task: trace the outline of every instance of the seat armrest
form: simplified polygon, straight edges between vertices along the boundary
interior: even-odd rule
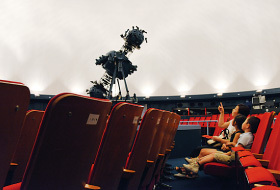
[[[132,177],[135,173],[137,171],[127,169],[123,169],[123,172],[122,177],[128,179]]]
[[[256,159],[262,159],[263,158],[263,154],[252,153]]]
[[[90,185],[89,184],[85,184],[84,189],[87,190],[99,190],[102,189],[98,186]]]
[[[270,171],[272,173],[274,177],[277,181],[280,180],[280,171],[279,170],[275,170],[269,169],[267,170]]]
[[[151,167],[154,163],[155,162],[151,160],[147,160],[146,165],[147,167]]]
[[[259,163],[260,162],[264,168],[267,168],[269,164],[269,160],[258,159]]]
[[[170,149],[166,149],[166,153],[169,153],[173,150]]]
[[[18,166],[18,164],[16,163],[10,163],[10,169],[9,167],[10,172],[14,172],[15,170]]]

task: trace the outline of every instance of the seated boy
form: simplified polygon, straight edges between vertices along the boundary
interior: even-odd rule
[[[194,173],[198,173],[199,167],[199,166],[209,162],[217,162],[227,164],[229,165],[231,162],[235,160],[235,153],[231,151],[225,153],[223,152],[217,151],[217,152],[210,154],[199,159],[200,160],[191,164],[183,164],[183,165],[185,169]],[[248,118],[247,118],[243,124],[242,125],[242,129],[245,133],[241,134],[235,146],[236,147],[241,146],[247,149],[251,148],[251,146],[253,142],[253,135],[257,130],[260,120],[259,118],[252,116]],[[230,142],[227,144],[230,145]]]

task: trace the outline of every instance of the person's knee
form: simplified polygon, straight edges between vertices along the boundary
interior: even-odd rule
[[[205,153],[205,149],[201,149],[200,151],[200,155],[204,155]]]

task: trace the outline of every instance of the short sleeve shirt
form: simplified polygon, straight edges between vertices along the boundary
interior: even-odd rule
[[[240,134],[240,136],[237,142],[236,146],[240,145],[238,144],[244,145],[242,146],[246,149],[250,149],[252,145],[253,141],[253,137],[254,138],[252,133],[251,132],[247,132],[247,133]]]

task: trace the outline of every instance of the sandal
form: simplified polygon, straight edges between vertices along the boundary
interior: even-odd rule
[[[199,177],[198,174],[192,173],[193,174],[189,173],[191,174],[186,174],[186,176],[185,177],[189,179],[193,179]]]
[[[184,174],[186,174],[186,169],[183,167],[177,167],[177,165],[174,169],[179,173]]]

